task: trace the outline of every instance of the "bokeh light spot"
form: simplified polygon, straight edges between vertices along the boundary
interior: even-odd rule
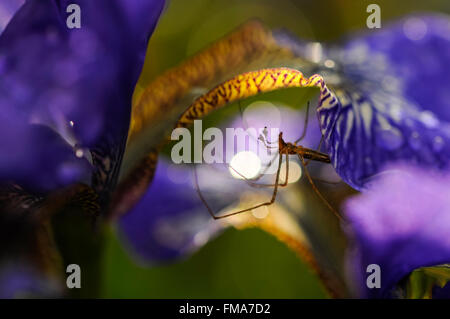
[[[232,176],[237,179],[243,179],[245,178],[250,179],[256,177],[260,171],[261,167],[261,161],[259,157],[255,153],[247,151],[243,151],[238,153],[234,156],[230,162],[230,166],[229,170]]]

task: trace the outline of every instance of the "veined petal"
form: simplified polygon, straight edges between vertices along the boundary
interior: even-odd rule
[[[220,84],[205,94],[196,99],[186,110],[181,116],[177,123],[177,127],[185,127],[191,124],[196,119],[202,118],[211,112],[224,106],[232,102],[247,98],[262,93],[281,89],[292,88],[318,88],[320,91],[320,98],[318,107],[318,111],[324,108],[332,108],[337,102],[333,95],[325,84],[322,77],[316,74],[308,78],[303,75],[300,71],[288,68],[273,68],[271,69],[263,69],[238,75]]]
[[[357,189],[362,189],[370,178],[389,162],[405,161],[435,168],[448,169],[450,164],[450,99],[447,92],[450,85],[450,76],[447,69],[450,64],[450,19],[445,16],[431,16],[429,17],[409,17],[394,25],[350,41],[342,48],[330,49],[327,56],[337,64],[334,70],[328,71],[340,80],[332,84],[329,76],[325,76],[324,80],[336,95],[338,102],[333,108],[324,109],[319,117],[322,130],[324,134],[329,154],[337,171],[348,184]]]
[[[350,79],[361,76],[373,81],[380,80],[380,84],[388,91],[397,91],[404,95],[406,99],[418,105],[421,109],[433,112],[438,118],[450,122],[450,96],[448,92],[450,85],[449,67],[450,63],[450,17],[446,15],[436,15],[417,15],[409,16],[401,20],[368,35],[358,37],[346,43],[341,53],[345,70]],[[384,71],[388,73],[383,76],[380,73]],[[367,60],[373,59],[372,64]]]

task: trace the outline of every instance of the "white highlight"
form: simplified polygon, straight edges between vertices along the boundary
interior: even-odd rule
[[[353,128],[354,117],[354,113],[353,110],[349,110],[347,114],[347,119],[346,130],[344,138],[344,144],[347,143],[348,140],[350,136],[351,132]]]
[[[333,60],[329,59],[327,59],[324,63],[324,65],[328,68],[334,68],[335,66],[335,62]]]
[[[282,121],[280,110],[272,103],[265,101],[256,101],[247,106],[243,112],[243,116],[244,122],[248,128],[259,128],[262,122],[266,124],[264,125],[271,128],[277,128],[281,127]],[[277,139],[279,135],[273,137],[271,136],[269,137]]]
[[[261,167],[261,161],[259,157],[255,153],[247,151],[243,151],[238,153],[231,159],[230,164],[229,170],[232,176],[237,179],[243,179],[245,178],[250,179],[256,177],[260,171]]]
[[[310,60],[315,63],[319,63],[322,60],[323,56],[323,48],[320,42],[314,42],[309,44],[308,43],[308,48],[307,48]]]
[[[260,219],[264,219],[269,214],[269,210],[267,206],[263,206],[252,210],[252,215],[256,218]]]
[[[302,175],[302,169],[298,163],[290,159],[289,163],[288,182],[289,184],[297,182],[301,177]],[[280,171],[279,183],[283,184],[286,180],[286,162],[283,162],[281,166]]]
[[[432,112],[428,111],[424,111],[422,112],[421,112],[420,116],[419,116],[422,123],[429,128],[435,128],[439,125],[439,121]]]
[[[81,158],[84,156],[84,152],[81,148],[77,148],[79,149],[76,149],[75,153],[76,157]]]
[[[366,133],[366,136],[369,137],[371,136],[371,128],[373,113],[371,105],[367,102],[363,102],[360,107],[361,111],[361,114]]]

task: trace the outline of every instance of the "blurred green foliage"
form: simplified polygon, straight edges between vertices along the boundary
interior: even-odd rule
[[[115,231],[110,230],[107,235],[107,242],[103,260],[102,297],[122,298],[322,298],[326,295],[319,281],[305,265],[283,244],[271,236],[259,230],[254,229],[242,231],[229,230],[188,259],[173,264],[150,267],[139,267],[117,238]],[[144,86],[164,70],[175,65],[251,18],[258,18],[272,28],[286,28],[305,39],[320,41],[334,41],[350,31],[365,30],[367,5],[375,2],[365,0],[325,0],[321,1],[289,0],[171,0],[168,4],[149,46],[147,58],[140,84]],[[450,13],[449,0],[408,1],[376,0],[381,7],[383,23],[409,13],[421,11],[438,11]]]
[[[174,264],[149,268],[141,267],[128,257],[127,253],[111,232],[106,251],[104,263],[104,286],[103,297],[118,298],[322,298],[326,296],[320,284],[306,265],[301,262],[293,252],[275,238],[258,229],[251,229],[239,231],[230,229],[189,258]]]
[[[381,10],[382,27],[390,21],[405,15],[418,12],[429,11],[450,13],[450,2],[446,0],[399,0],[395,1],[389,0],[323,0],[319,1],[297,0],[169,0],[165,11],[149,44],[149,49],[141,81],[145,84],[166,69],[175,66],[185,58],[192,55],[209,44],[228,33],[241,24],[252,18],[261,19],[269,28],[285,28],[304,39],[319,41],[337,41],[348,32],[367,30],[366,21],[368,14],[365,10],[370,3],[380,4]]]

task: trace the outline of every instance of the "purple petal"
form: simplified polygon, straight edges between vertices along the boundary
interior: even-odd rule
[[[389,168],[374,181],[367,192],[347,200],[344,209],[350,225],[349,231],[353,250],[349,257],[349,270],[350,280],[357,283],[356,289],[362,297],[392,297],[392,290],[399,281],[415,269],[422,267],[434,266],[450,262],[450,241],[448,237],[450,228],[450,174],[443,175],[436,172],[412,166],[404,165]],[[366,269],[369,264],[378,264],[381,268],[381,289],[367,289],[366,284],[367,273]]]
[[[333,85],[338,103],[321,110],[319,116],[330,156],[337,171],[346,182],[356,189],[362,189],[370,178],[389,162],[406,161],[430,167],[449,169],[450,159],[450,99],[447,91],[450,86],[450,74],[447,69],[450,62],[450,20],[447,16],[431,16],[429,17],[409,17],[392,26],[348,42],[343,49],[331,49],[328,56],[337,62],[335,73],[341,81]]]
[[[432,292],[433,299],[449,299],[450,297],[450,283],[447,283],[444,287],[440,288],[441,287],[435,287]]]
[[[78,153],[64,140],[50,128],[40,125],[29,125],[18,128],[10,123],[4,123],[7,124],[1,128],[5,130],[5,135],[0,136],[0,149],[8,149],[8,152],[0,157],[0,166],[3,170],[1,175],[3,179],[7,181],[11,180],[27,188],[27,190],[36,192],[49,191],[65,185],[80,181],[88,183],[92,169],[90,163]],[[11,143],[11,141],[18,139],[21,143]],[[32,154],[33,158],[28,158]],[[81,149],[77,152],[83,152]]]
[[[450,75],[448,71],[450,64],[450,17],[445,15],[431,15],[429,16],[410,16],[394,24],[388,28],[384,28],[367,36],[349,42],[344,49],[348,52],[359,50],[367,50],[371,56],[379,59],[380,65],[384,61],[386,69],[395,76],[397,80],[393,79],[387,79],[386,87],[393,85],[399,86],[405,98],[434,113],[437,117],[450,122],[450,94],[447,90],[450,86]],[[372,73],[366,75],[372,77]]]
[[[42,278],[42,274],[37,273],[28,267],[22,265],[12,264],[3,265],[0,271],[0,299],[25,298],[54,298],[61,295],[60,289],[55,281],[51,280],[46,280]]]
[[[27,125],[34,123],[49,126],[73,147],[92,150],[94,164],[99,171],[95,180],[96,184],[114,183],[111,175],[119,164],[127,136],[131,106],[131,97],[142,66],[148,38],[164,5],[164,0],[130,1],[75,1],[81,8],[81,29],[69,29],[66,25],[66,7],[74,1],[49,1],[29,0],[16,14],[0,37],[0,73],[2,80],[0,87],[0,103],[3,114],[0,136],[8,134],[3,129],[6,119],[20,131],[20,136],[25,138],[33,132]],[[27,163],[31,166],[36,154],[46,148],[45,141],[30,148],[28,144],[21,145],[18,138],[13,138],[4,147],[15,147],[22,156],[20,162]],[[0,179],[10,178],[13,158],[1,151],[3,157],[0,169]],[[37,167],[26,183],[31,184],[37,179],[59,173],[55,170]],[[59,158],[55,150],[47,149],[48,153]],[[72,160],[77,160],[75,152],[72,152]]]
[[[220,223],[212,219],[204,205],[201,201],[192,183],[192,171],[180,165],[172,165],[161,159],[158,164],[152,184],[138,204],[119,221],[120,229],[126,240],[131,246],[131,250],[138,254],[145,262],[166,261],[187,254],[202,246],[222,228]],[[208,191],[202,187],[202,190],[216,208],[221,208],[230,203],[222,196],[218,197],[218,189],[214,191]],[[201,184],[203,179],[199,178]],[[214,179],[214,175],[209,177]]]

